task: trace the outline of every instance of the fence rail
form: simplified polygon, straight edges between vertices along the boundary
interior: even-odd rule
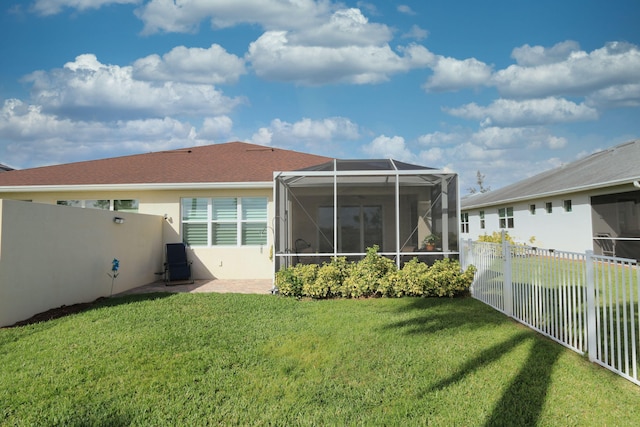
[[[512,245],[507,242],[499,243],[463,241],[460,257],[464,268],[472,264],[478,269],[470,291],[474,297],[565,346],[581,354],[588,354],[589,359],[639,385],[640,324],[638,319],[640,294],[640,273],[636,260],[594,255],[590,250],[584,254],[543,249],[520,245]]]

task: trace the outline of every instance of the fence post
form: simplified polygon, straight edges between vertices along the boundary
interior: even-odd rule
[[[595,278],[594,267],[593,250],[586,250],[586,274],[587,324],[587,348],[589,360],[592,362],[596,360],[597,356],[597,329],[596,318],[595,295]]]
[[[503,311],[509,316],[513,316],[513,296],[512,285],[513,287],[512,278],[512,264],[511,247],[506,239],[505,232],[503,229],[502,234],[503,281]]]
[[[462,266],[465,270],[470,265],[474,265],[473,248],[473,240],[470,238],[466,240],[463,240],[463,249],[461,253],[463,259]]]

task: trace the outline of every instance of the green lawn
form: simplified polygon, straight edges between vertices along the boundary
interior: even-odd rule
[[[0,425],[120,426],[125,425],[441,425],[446,426],[515,425],[636,425],[640,416],[640,388],[514,322],[481,303],[471,299],[384,299],[305,301],[265,295],[204,294],[158,294],[112,298],[83,313],[35,325],[0,330]]]

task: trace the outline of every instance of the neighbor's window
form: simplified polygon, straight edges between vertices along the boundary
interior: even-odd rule
[[[563,207],[565,212],[572,212],[572,201],[570,200],[564,200],[563,203]]]
[[[499,216],[499,227],[504,229],[505,228],[514,228],[513,207],[508,207],[506,208],[501,208],[498,210]]]
[[[132,199],[126,200],[105,200],[58,200],[57,205],[96,209],[131,212],[138,212],[139,202],[140,201]]]
[[[464,212],[465,213],[461,213],[461,233],[469,233],[469,217],[468,213]]]
[[[546,212],[550,214],[551,212],[552,214],[552,202],[546,202],[545,206]]]
[[[534,204],[530,204],[529,207],[529,211],[531,215],[535,215],[536,211],[536,205]]]
[[[480,225],[480,229],[485,229],[485,212],[483,211],[479,211]]]
[[[192,246],[240,246],[263,245],[267,243],[267,197],[246,197],[244,198],[188,198],[182,199],[182,223],[183,241]]]
[[[130,212],[138,212],[139,206],[139,201],[134,199],[129,199],[125,200],[113,200],[113,211]]]

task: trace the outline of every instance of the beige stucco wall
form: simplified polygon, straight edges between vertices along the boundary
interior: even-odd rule
[[[263,246],[239,247],[191,247],[188,256],[193,263],[192,270],[194,279],[271,279],[273,275],[273,263],[270,256],[273,239],[272,219],[275,215],[272,188],[227,188],[225,189],[197,189],[114,191],[97,190],[91,191],[24,192],[0,193],[0,198],[7,198],[32,201],[37,203],[54,204],[59,200],[95,200],[134,199],[139,200],[139,213],[154,215],[165,217],[162,233],[163,243],[174,243],[182,241],[181,230],[181,198],[194,197],[252,197],[259,196],[268,198],[268,215],[267,244]]]
[[[48,205],[0,199],[0,326],[11,324],[48,309],[75,303],[92,301],[100,297],[120,292],[155,281],[158,277],[154,273],[162,270],[163,256],[163,217],[155,216]],[[112,282],[110,275],[113,257],[120,260],[119,276]],[[124,218],[124,224],[116,224],[113,220],[115,216]]]

